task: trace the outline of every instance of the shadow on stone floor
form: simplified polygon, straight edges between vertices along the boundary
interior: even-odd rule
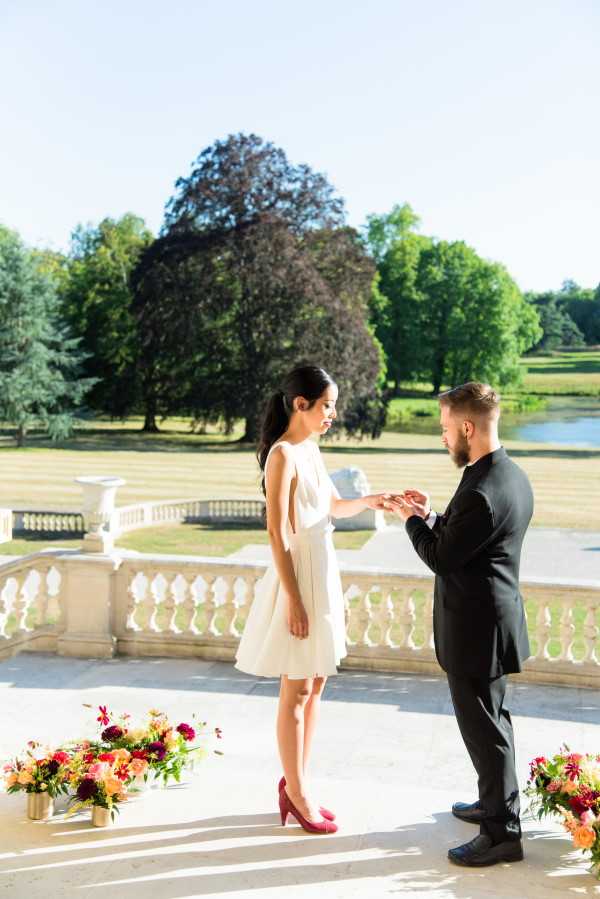
[[[525,833],[526,862],[496,867],[485,872],[453,867],[445,858],[448,847],[469,838],[473,831],[442,811],[425,822],[362,834],[309,837],[293,826],[282,831],[274,814],[228,815],[172,824],[124,827],[100,833],[81,820],[59,821],[38,825],[46,829],[48,846],[40,846],[39,829],[30,846],[21,842],[17,853],[0,852],[0,880],[14,896],[37,895],[34,887],[42,885],[48,897],[62,895],[69,884],[69,869],[77,868],[77,895],[98,895],[99,890],[109,890],[120,899],[160,895],[161,899],[179,899],[190,896],[291,887],[298,884],[320,888],[370,878],[380,879],[385,894],[434,894],[463,899],[485,895],[513,899],[573,893],[585,896],[600,895],[600,888],[590,875],[581,873],[581,857],[574,858],[563,836],[536,828]],[[203,844],[224,840],[239,842],[225,848],[203,848]],[[242,870],[213,871],[217,867],[228,868],[243,866]],[[537,889],[524,889],[524,875],[528,884],[534,881]],[[329,858],[343,853],[344,859]]]
[[[113,687],[126,687],[139,689],[277,697],[279,690],[278,679],[256,678],[238,671],[231,663],[187,659],[119,657],[107,660],[69,659],[46,653],[22,653],[0,663],[0,684],[13,689],[46,688],[49,684],[53,690],[80,690]],[[413,674],[344,671],[329,680],[324,694],[327,702],[362,703],[396,706],[399,712],[453,715],[446,679],[442,676],[422,676]],[[510,681],[507,705],[518,716],[597,724],[600,719],[600,691],[557,686],[548,686]]]

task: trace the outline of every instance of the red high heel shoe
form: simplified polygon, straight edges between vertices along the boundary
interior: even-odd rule
[[[336,817],[334,813],[327,809],[323,807],[319,807],[319,811],[323,818],[330,821],[335,821]],[[284,775],[280,780],[278,786],[278,794],[282,791],[286,785],[286,779]]]
[[[293,804],[286,793],[284,788],[279,795],[279,804],[282,826],[286,825],[289,815],[292,815],[304,830],[310,833],[319,834],[336,833],[338,829],[337,825],[331,821],[325,819],[320,822],[314,822],[306,820]]]

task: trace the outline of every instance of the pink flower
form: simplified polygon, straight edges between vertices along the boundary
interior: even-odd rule
[[[561,789],[561,780],[555,779],[548,784],[546,788],[548,792],[552,793],[557,792]]]
[[[93,778],[94,780],[98,780],[102,779],[108,770],[109,766],[106,762],[96,762],[90,766],[87,773],[89,777]]]
[[[186,741],[192,741],[195,737],[195,730],[189,725],[185,723],[181,723],[176,728],[177,732],[183,736]]]
[[[145,759],[137,758],[133,758],[129,765],[130,770],[134,776],[142,776],[146,771],[148,767],[148,763]]]
[[[109,715],[108,717],[107,707],[103,706],[99,706],[99,711],[100,713],[96,720],[104,726],[108,725],[110,720]]]
[[[592,827],[596,820],[596,815],[589,809],[580,815],[581,824]]]

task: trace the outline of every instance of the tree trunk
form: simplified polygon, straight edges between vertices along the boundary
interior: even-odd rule
[[[153,393],[147,395],[145,403],[145,419],[142,431],[146,433],[158,433],[159,429],[156,420],[157,409],[156,408],[156,399]]]
[[[245,420],[245,432],[240,442],[247,442],[256,443],[258,439],[258,421],[256,415],[250,415]]]
[[[16,439],[17,447],[23,447],[24,445],[26,434],[26,428],[20,424],[17,428]]]

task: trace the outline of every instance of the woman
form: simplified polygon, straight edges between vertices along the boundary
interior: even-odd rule
[[[337,560],[333,544],[330,517],[350,517],[368,508],[381,510],[386,495],[373,495],[351,500],[342,500],[328,475],[313,436],[326,434],[335,420],[338,389],[331,376],[317,366],[301,366],[290,372],[266,406],[257,456],[263,473],[262,488],[266,498],[267,525],[273,561],[261,583],[251,607],[237,654],[238,669],[259,676],[281,678],[277,725],[277,739],[284,775],[279,784],[279,803],[283,826],[291,814],[305,830],[314,833],[335,833],[334,814],[317,806],[307,788],[306,771],[326,677],[337,673],[337,664],[346,653],[344,603]]]

